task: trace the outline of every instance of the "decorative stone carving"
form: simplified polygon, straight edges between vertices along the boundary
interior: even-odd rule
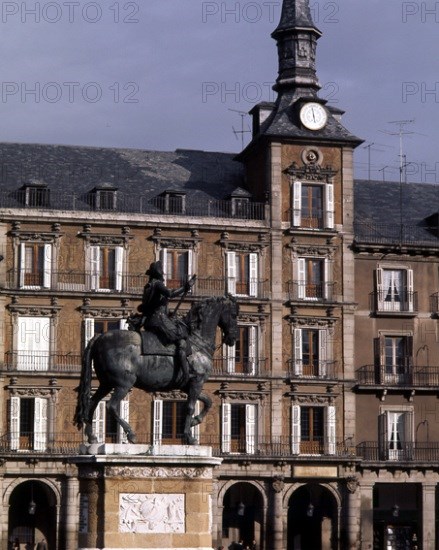
[[[283,491],[285,485],[284,482],[284,476],[280,475],[276,476],[275,475],[272,485],[273,490],[277,493],[279,493]]]
[[[187,394],[183,392],[180,390],[172,390],[174,391],[162,392],[156,392],[155,391],[154,396],[159,399],[183,400],[187,400]]]
[[[354,494],[356,491],[359,485],[359,482],[357,477],[355,476],[350,476],[346,478],[346,486],[349,492],[349,493]]]
[[[207,467],[198,468],[192,467],[176,467],[172,468],[154,467],[140,467],[118,466],[113,466],[111,467],[107,467],[105,471],[106,476],[113,477],[120,477],[125,479],[136,478],[168,478],[205,479],[210,479],[212,474],[212,469]]]
[[[299,168],[295,162],[294,162],[284,171],[295,180],[316,181],[326,183],[330,183],[338,171],[333,170],[331,166],[329,165],[324,168],[320,167],[319,161],[310,163],[308,160],[308,163]]]
[[[135,494],[123,493],[119,495],[119,532],[126,533],[185,533],[185,500],[183,494]]]
[[[122,234],[94,234],[89,230],[91,226],[85,226],[83,232],[78,233],[78,236],[83,238],[89,245],[101,245],[118,246],[122,246],[127,247],[129,242],[133,237],[122,228]]]
[[[13,314],[17,314],[29,316],[52,316],[57,315],[60,310],[61,310],[61,306],[55,305],[48,306],[24,305],[18,305],[18,299],[6,307]]]

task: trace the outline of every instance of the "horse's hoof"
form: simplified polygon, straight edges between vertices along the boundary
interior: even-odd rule
[[[191,436],[188,436],[186,439],[187,446],[188,445],[196,445],[198,443],[197,439]]]
[[[127,435],[127,438],[130,443],[135,444],[137,440],[136,435],[133,433],[131,433]]]

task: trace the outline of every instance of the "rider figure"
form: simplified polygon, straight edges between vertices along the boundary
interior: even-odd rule
[[[168,311],[168,304],[170,298],[181,296],[190,291],[191,288],[195,282],[195,276],[185,283],[184,286],[174,290],[168,289],[164,283],[164,275],[161,261],[152,262],[146,273],[150,278],[144,287],[141,309],[142,313],[141,326],[155,333],[160,337],[164,344],[176,344],[177,355],[183,372],[186,379],[190,378],[187,341],[188,333],[187,326],[181,321],[170,317]]]

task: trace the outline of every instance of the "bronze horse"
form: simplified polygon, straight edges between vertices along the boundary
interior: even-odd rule
[[[112,391],[112,395],[105,406],[126,433],[128,441],[135,444],[136,438],[131,426],[119,416],[119,404],[133,387],[149,392],[162,391],[183,390],[187,395],[187,406],[184,429],[184,436],[188,445],[198,443],[191,434],[191,427],[200,424],[212,405],[211,399],[202,392],[203,384],[208,378],[212,369],[217,325],[223,330],[223,342],[230,346],[234,345],[238,332],[237,326],[238,304],[232,296],[209,298],[194,304],[184,320],[189,328],[189,339],[192,350],[191,360],[195,374],[188,382],[185,378],[173,356],[141,355],[141,336],[137,331],[115,330],[93,336],[83,353],[81,378],[78,393],[78,399],[74,421],[79,430],[85,425],[85,433],[90,444],[98,441],[92,430],[93,415],[99,402]],[[92,361],[100,384],[95,393],[91,397]],[[203,401],[204,407],[196,417],[194,413],[197,400]]]

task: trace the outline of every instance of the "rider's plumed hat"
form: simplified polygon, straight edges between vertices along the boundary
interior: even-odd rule
[[[162,263],[161,261],[157,261],[151,263],[148,269],[145,273],[147,275],[151,277],[158,278],[163,278],[164,276],[163,268]]]

